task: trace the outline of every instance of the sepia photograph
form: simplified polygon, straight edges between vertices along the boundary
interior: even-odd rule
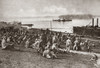
[[[100,68],[100,6],[100,0],[0,0],[0,68]]]

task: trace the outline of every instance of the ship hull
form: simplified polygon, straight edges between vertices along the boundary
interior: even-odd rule
[[[99,36],[100,38],[100,27],[95,28],[97,27],[73,27],[73,33],[80,35],[87,36]]]

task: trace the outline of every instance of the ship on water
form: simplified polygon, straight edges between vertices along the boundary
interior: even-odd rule
[[[61,19],[60,18],[58,19],[54,19],[53,21],[61,22],[72,21],[72,19],[63,19],[65,18]]]
[[[90,36],[88,37],[92,36],[90,37],[95,37],[99,38],[100,36],[100,28],[98,24],[99,23],[99,19],[97,17],[96,21],[96,25],[94,25],[95,23],[94,22],[94,18],[92,18],[92,25],[87,26],[89,25],[85,26],[81,26],[83,27],[78,26],[74,26],[73,29],[73,33],[78,35],[85,36]]]

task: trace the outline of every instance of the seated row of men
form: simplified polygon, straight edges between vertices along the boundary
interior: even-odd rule
[[[52,42],[48,41],[45,45],[42,38],[41,39],[41,35],[39,38],[36,38],[35,43],[34,42],[31,46],[29,43],[30,43],[30,38],[28,38],[25,42],[25,46],[26,48],[30,47],[35,49],[41,54],[43,54],[41,55],[47,58],[57,58],[56,53],[59,51],[65,52],[69,52],[71,49],[76,50],[82,50],[87,49],[85,50],[90,50],[89,41],[90,40],[82,41],[81,42],[81,38],[77,38],[76,36],[76,38],[73,43],[70,37],[68,37],[67,41],[66,39],[66,44],[65,48],[60,48],[58,44],[58,42],[55,42],[55,38],[53,36]],[[14,48],[14,44],[10,42],[10,38],[8,36],[7,40],[5,36],[4,36],[1,43],[2,47],[2,49],[13,48]]]
[[[73,50],[83,50],[90,51],[91,50],[90,46],[91,47],[89,44],[89,40],[82,41],[81,42],[79,38],[76,38],[74,42],[75,43],[72,43],[71,38],[69,38],[66,40],[66,44],[65,48],[60,48],[57,42],[52,42],[51,44],[49,40],[46,45],[43,47],[41,47],[42,40],[40,39],[36,39],[35,43],[31,45],[33,46],[30,47],[37,49],[38,52],[42,53],[42,55],[48,58],[52,58],[53,57],[57,58],[56,53],[59,51],[66,52],[70,52],[71,48]],[[74,45],[73,46],[73,44],[74,44]],[[43,46],[43,45],[42,44],[42,46]]]

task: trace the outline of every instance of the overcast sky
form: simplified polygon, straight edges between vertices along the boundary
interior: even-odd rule
[[[42,16],[51,15],[51,16],[55,15],[70,14],[87,14],[100,15],[100,0],[0,0],[0,17],[6,17],[4,16],[9,17],[29,17],[38,16]]]

